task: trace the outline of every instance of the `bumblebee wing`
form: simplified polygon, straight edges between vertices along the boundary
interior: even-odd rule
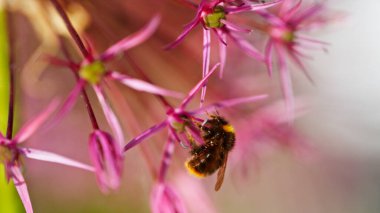
[[[227,153],[224,159],[224,161],[221,167],[218,172],[217,177],[217,181],[215,185],[215,191],[218,191],[221,187],[223,183],[224,179],[224,176],[226,168],[228,156],[228,155]]]

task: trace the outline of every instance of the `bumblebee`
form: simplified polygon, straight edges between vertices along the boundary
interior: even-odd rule
[[[209,119],[205,120],[200,126],[201,136],[205,143],[201,145],[192,144],[192,148],[190,152],[191,158],[184,164],[190,173],[198,177],[204,177],[213,174],[217,170],[219,170],[217,176],[217,181],[215,185],[215,191],[219,190],[223,182],[228,157],[228,153],[231,151],[234,146],[235,142],[235,132],[233,126],[228,123],[225,119],[218,115],[211,115]]]

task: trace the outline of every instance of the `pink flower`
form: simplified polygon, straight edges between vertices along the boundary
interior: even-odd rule
[[[187,141],[186,145],[190,144],[186,132],[190,134],[198,143],[203,143],[203,140],[200,138],[197,125],[191,121],[203,122],[204,121],[200,118],[195,117],[195,115],[199,115],[204,113],[209,110],[213,110],[219,108],[229,107],[240,104],[247,103],[263,99],[267,97],[267,95],[263,95],[253,96],[242,98],[237,98],[218,102],[196,109],[197,110],[188,111],[185,109],[189,103],[195,95],[202,87],[214,72],[219,65],[220,64],[216,64],[211,70],[188,94],[177,108],[170,107],[167,112],[167,118],[163,121],[158,124],[153,126],[141,134],[130,141],[124,148],[124,152],[135,146],[154,133],[163,128],[167,126],[169,130],[169,137],[178,142]]]
[[[263,107],[250,116],[239,126],[237,128],[241,130],[241,134],[239,134],[237,140],[241,141],[241,143],[237,143],[235,149],[238,154],[235,154],[231,161],[239,164],[234,168],[243,168],[241,172],[246,173],[247,169],[258,163],[259,158],[265,149],[270,151],[277,147],[286,149],[293,153],[297,157],[299,157],[303,160],[313,159],[317,151],[311,145],[309,140],[304,136],[293,126],[289,125],[290,119],[286,114],[287,110],[280,101],[276,103]],[[300,117],[307,112],[307,108],[305,104],[298,100],[295,110],[295,116]]]
[[[165,145],[162,159],[157,181],[151,193],[151,199],[150,203],[152,212],[155,213],[183,213],[187,212],[184,203],[172,187],[169,186],[165,181],[165,176],[167,172],[169,166],[171,162],[173,151],[174,153],[174,143],[173,138],[169,137],[167,142]]]
[[[15,136],[11,139],[6,138],[0,132],[0,160],[4,163],[6,172],[8,179],[12,179],[18,192],[27,213],[32,213],[33,211],[26,184],[20,169],[20,157],[24,156],[27,158],[50,162],[61,164],[78,168],[93,172],[94,168],[90,166],[65,157],[49,152],[28,148],[20,147],[20,144],[24,142],[38,130],[54,111],[57,107],[57,102],[53,102],[43,112],[30,122],[25,124]]]
[[[151,209],[153,213],[186,213],[187,211],[183,202],[179,197],[172,187],[164,183],[161,182],[154,186],[154,187],[151,193],[151,199],[150,203]]]
[[[119,188],[123,165],[123,159],[120,148],[119,144],[114,142],[112,136],[105,132],[100,130],[95,130],[90,136],[89,146],[90,156],[96,171],[97,179],[98,184],[103,193],[107,193],[111,189],[115,190],[115,189]]]
[[[266,27],[266,31],[270,37],[266,45],[265,51],[266,61],[269,73],[269,75],[272,75],[272,71],[273,57],[275,53],[277,54],[283,94],[288,110],[289,117],[294,116],[294,100],[290,73],[289,72],[287,60],[287,56],[302,70],[308,79],[313,83],[312,79],[308,73],[302,60],[308,58],[303,51],[308,47],[318,47],[325,50],[328,43],[322,42],[305,35],[303,33],[312,29],[318,28],[326,24],[328,18],[323,18],[323,12],[325,8],[322,3],[315,4],[307,8],[301,9],[302,0],[300,0],[294,5],[292,0],[284,0],[279,11],[276,15],[266,11],[261,11],[257,12],[270,24]]]
[[[210,197],[205,189],[204,185],[197,179],[193,178],[184,172],[179,172],[173,177],[176,190],[178,191],[187,207],[191,212],[199,212],[216,213],[217,211]]]
[[[163,121],[153,126],[134,138],[126,145],[124,147],[123,151],[125,152],[142,142],[142,141],[165,127],[168,127],[168,141],[166,145],[164,157],[160,170],[159,179],[163,180],[167,170],[170,161],[169,160],[173,151],[171,147],[174,146],[174,140],[184,146],[190,147],[193,142],[203,144],[204,142],[200,135],[199,124],[205,121],[197,116],[205,113],[209,110],[214,110],[218,108],[231,107],[240,104],[252,102],[266,98],[268,95],[262,95],[231,99],[218,102],[190,111],[186,110],[186,107],[196,94],[202,87],[208,79],[215,71],[219,64],[216,64],[211,70],[188,94],[177,108],[170,107],[167,112],[167,118]],[[189,138],[192,138],[191,142]]]
[[[92,49],[86,50],[88,53],[83,61],[79,64],[69,60],[67,61],[52,57],[50,58],[51,62],[56,65],[69,67],[75,73],[78,78],[78,81],[74,89],[72,90],[62,108],[57,119],[58,120],[72,108],[77,98],[86,85],[90,84],[93,88],[102,106],[105,115],[109,123],[118,143],[123,144],[124,142],[124,137],[119,123],[111,108],[107,103],[105,95],[102,88],[106,82],[105,80],[115,80],[129,87],[138,91],[149,92],[149,93],[175,97],[181,97],[182,94],[159,87],[152,84],[106,68],[105,63],[126,51],[140,44],[149,38],[155,31],[160,21],[160,16],[156,15],[145,27],[138,32],[123,39],[110,47],[98,56],[95,56]]]
[[[178,36],[176,40],[167,46],[168,49],[174,47],[180,43],[197,25],[202,24],[203,28],[203,77],[205,77],[209,71],[210,62],[211,42],[211,38],[210,31],[213,31],[219,40],[219,54],[221,65],[220,70],[221,68],[220,76],[222,76],[226,61],[227,49],[227,36],[247,54],[257,60],[261,61],[265,61],[264,56],[253,46],[239,34],[242,33],[249,33],[253,30],[243,27],[226,20],[229,15],[245,12],[249,12],[261,10],[276,5],[283,0],[274,1],[269,3],[254,4],[247,1],[242,1],[239,3],[235,1],[217,0],[208,1],[206,0],[202,0],[199,5],[194,19],[186,25],[184,31]],[[201,105],[203,104],[206,91],[205,85],[202,90],[201,99]]]

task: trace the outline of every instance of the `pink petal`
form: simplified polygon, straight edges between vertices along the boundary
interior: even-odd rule
[[[252,32],[252,30],[247,28],[242,27],[226,20],[222,19],[221,21],[229,30],[237,32],[248,33]]]
[[[228,34],[232,39],[246,54],[255,59],[261,61],[265,61],[265,58],[256,48],[243,38],[237,35],[237,34],[230,33]]]
[[[302,3],[302,0],[298,0],[298,1],[295,6],[293,6],[294,4],[294,0],[284,0],[282,4],[281,5],[280,9],[279,14],[281,17],[286,16],[287,13],[293,9],[294,11],[294,8],[298,8],[296,7]]]
[[[218,29],[214,29],[214,31],[218,37],[219,41],[219,58],[221,65],[220,64],[219,78],[222,78],[224,73],[225,63],[226,65],[227,49],[227,37],[225,32],[223,31],[225,30]]]
[[[182,147],[187,148],[191,146],[190,141],[188,135],[182,132],[178,132],[177,130],[170,126],[168,129],[168,139],[173,140],[179,143]]]
[[[324,53],[328,53],[328,48],[326,44],[322,44],[320,43],[303,40],[297,37],[296,39],[297,39],[295,43],[297,44],[293,46],[292,49],[297,56],[310,60],[312,60],[315,58],[311,56],[310,55],[310,54],[303,53],[307,50],[314,50],[323,51]]]
[[[73,70],[77,70],[81,67],[79,65],[71,61],[67,61],[53,56],[46,56],[46,57],[50,64],[54,65],[55,66],[67,67],[72,69]]]
[[[176,192],[170,187],[164,183],[158,183],[153,189],[151,195],[151,203],[150,201],[151,211],[154,213],[186,213],[187,211],[185,207],[185,205]]]
[[[96,54],[94,44],[89,40],[85,38],[83,39],[86,45],[85,45],[88,52],[88,55],[86,59],[88,61],[93,61],[94,59],[94,55]]]
[[[87,83],[83,80],[79,80],[73,89],[68,96],[66,100],[54,118],[53,123],[49,125],[52,126],[61,121],[66,114],[72,109],[76,101],[79,96],[82,89],[84,89],[84,87],[86,84]]]
[[[71,159],[57,154],[45,151],[35,149],[27,148],[21,148],[23,154],[28,158],[43,161],[55,163],[77,168],[93,172],[95,171],[93,167],[88,165]]]
[[[216,69],[220,64],[221,63],[217,63],[201,81],[191,90],[187,96],[182,102],[179,108],[182,109],[184,109],[194,96],[199,90],[207,81]]]
[[[150,21],[147,25],[146,25],[139,31],[127,37],[113,45],[109,48],[100,56],[100,60],[105,61],[112,59],[116,55],[122,53],[122,52],[132,48],[142,43],[150,37],[156,30],[159,24],[161,19],[160,15],[155,15]]]
[[[184,202],[186,203],[189,209],[189,212],[195,212],[193,213],[199,212],[216,213],[218,212],[212,200],[213,195],[210,195],[205,188],[200,180],[192,177],[185,172],[180,172],[182,173],[175,174],[173,179],[175,186],[175,188],[183,197]]]
[[[225,63],[226,65],[227,51],[227,47],[226,43],[225,45],[227,38],[227,37],[225,33],[224,32],[221,36],[222,38],[225,42],[225,43],[219,42],[219,49],[220,65],[221,63],[220,68],[219,77],[222,78],[224,73]]]
[[[220,29],[216,28],[218,29],[212,29],[216,34],[219,40],[219,42],[224,44],[227,45],[227,39],[225,38],[225,34],[227,33],[223,32],[225,31]]]
[[[254,11],[266,9],[270,7],[274,6],[282,2],[284,0],[279,0],[275,1],[266,3],[262,3],[258,4],[247,5],[236,7],[229,7],[225,8],[226,13],[229,14],[234,14],[244,12]]]
[[[153,134],[159,130],[163,128],[167,125],[167,121],[166,120],[158,124],[153,126],[150,128],[146,130],[138,136],[132,139],[129,143],[124,146],[123,152],[125,152],[142,142],[145,139]]]
[[[90,156],[93,163],[95,167],[96,175],[99,187],[103,193],[107,193],[110,189],[114,190],[118,189],[120,185],[121,179],[123,160],[121,154],[119,145],[113,141],[112,137],[107,133],[99,130],[95,130],[90,136],[89,146]]]
[[[40,128],[46,121],[49,117],[55,110],[58,106],[58,100],[53,100],[43,112],[42,112],[36,117],[32,120],[25,124],[18,132],[14,138],[14,140],[18,142],[19,143],[23,142],[36,132],[36,130]]]
[[[310,60],[314,60],[314,57],[310,56],[310,54],[303,53],[305,52],[305,46],[306,46],[304,42],[297,41],[297,45],[294,45],[291,50],[292,53],[301,60],[301,58],[307,59]],[[289,49],[288,51],[290,51]]]
[[[248,119],[251,120],[255,123],[256,122],[259,124],[263,125],[266,123],[280,124],[284,124],[289,123],[289,117],[287,116],[283,116],[287,114],[287,110],[284,106],[282,99],[281,101],[277,101],[259,109],[254,113],[252,118]],[[304,115],[310,111],[310,107],[306,102],[306,100],[298,98],[299,99],[295,99],[295,117],[300,117]]]
[[[203,78],[207,75],[209,71],[210,61],[210,47],[211,43],[210,34],[210,30],[206,29],[203,29],[203,67],[202,78]],[[207,81],[205,81],[204,85],[203,85],[201,93],[200,106],[202,106],[204,102],[207,88]]]
[[[95,86],[93,87],[100,103],[105,116],[111,128],[113,133],[116,137],[116,140],[120,147],[124,146],[125,141],[124,134],[122,128],[118,119],[113,110],[109,105],[106,100],[103,91],[100,86]]]
[[[205,113],[209,110],[213,110],[217,108],[221,108],[230,107],[237,105],[242,104],[253,102],[264,99],[268,97],[268,95],[264,94],[265,95],[249,96],[251,97],[238,98],[226,100],[218,102],[212,104],[198,109],[191,112],[189,113],[192,114],[198,114]]]
[[[282,13],[281,14],[282,19],[286,21],[291,19],[296,13],[299,10],[302,3],[302,0],[299,0],[295,5],[291,7],[290,4],[291,4],[290,2],[292,1],[288,1],[287,5],[286,6],[284,2],[284,4],[288,9]]]
[[[187,135],[186,137],[182,137],[182,133],[180,136],[177,134],[177,129],[176,131],[173,127],[169,126],[168,129],[168,138],[172,140],[174,140],[180,143],[182,147],[183,146],[189,146],[190,144],[190,140],[189,142]],[[182,143],[185,142],[186,144]]]
[[[255,12],[262,16],[265,20],[271,24],[271,25],[281,27],[286,27],[286,23],[280,18],[282,17],[279,17],[273,14],[266,11],[259,11]]]
[[[184,97],[181,93],[165,89],[158,86],[156,86],[145,81],[133,78],[128,76],[124,74],[119,73],[115,71],[111,71],[109,74],[110,77],[121,82],[123,84],[138,91],[142,91],[154,94],[179,98]]]
[[[190,32],[193,29],[199,24],[201,19],[200,18],[201,13],[201,9],[198,9],[198,11],[195,17],[190,23],[186,25],[183,31],[177,38],[175,41],[169,44],[164,48],[167,50],[173,48],[179,44]]]
[[[311,38],[305,35],[301,35],[298,33],[297,32],[296,38],[303,41],[319,45],[323,46],[327,46],[332,45],[328,42],[321,41],[313,38]]]
[[[300,54],[302,53],[298,53],[297,50],[293,49],[290,51],[288,51],[289,54],[292,59],[305,75],[309,81],[313,84],[314,84],[314,82],[312,78],[306,68],[303,63],[299,58],[296,54],[295,56],[296,53]]]
[[[159,173],[159,181],[164,181],[165,177],[167,173],[168,168],[171,162],[173,151],[174,153],[174,142],[171,137],[169,137],[167,142],[165,145],[161,163]]]
[[[304,10],[298,14],[296,14],[298,15],[291,20],[291,22],[296,25],[294,26],[300,25],[300,24],[323,10],[324,6],[325,5],[320,4],[316,4],[311,7],[305,10]]]
[[[33,213],[33,210],[29,195],[26,183],[22,174],[19,167],[17,165],[13,165],[10,169],[12,174],[12,178],[14,182],[14,184],[17,190],[21,200],[27,213]]]
[[[186,127],[186,131],[190,134],[192,139],[195,139],[193,140],[199,143],[197,144],[203,144],[205,143],[202,137],[201,138],[201,134],[199,128],[200,127],[195,126],[195,124],[193,123],[187,126]],[[185,134],[186,138],[187,137],[189,136]]]
[[[266,63],[268,71],[269,76],[272,76],[273,72],[273,56],[272,52],[273,48],[273,44],[272,40],[269,40],[265,48],[265,53]]]
[[[277,48],[277,50],[279,58],[279,69],[280,73],[281,85],[287,111],[287,114],[289,118],[288,120],[292,122],[294,117],[294,107],[295,109],[294,103],[294,99],[292,85],[291,78],[286,62],[286,56],[281,47]]]

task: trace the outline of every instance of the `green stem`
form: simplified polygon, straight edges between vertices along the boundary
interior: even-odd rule
[[[7,17],[7,13],[5,7],[0,4],[0,129],[1,133],[5,136],[7,127],[8,120],[8,116],[9,84],[10,79],[9,70],[10,70],[9,63],[9,47],[8,38]],[[6,178],[4,167],[0,161],[0,212],[5,212],[14,213],[20,211],[20,202],[14,187],[13,183],[7,183]]]

